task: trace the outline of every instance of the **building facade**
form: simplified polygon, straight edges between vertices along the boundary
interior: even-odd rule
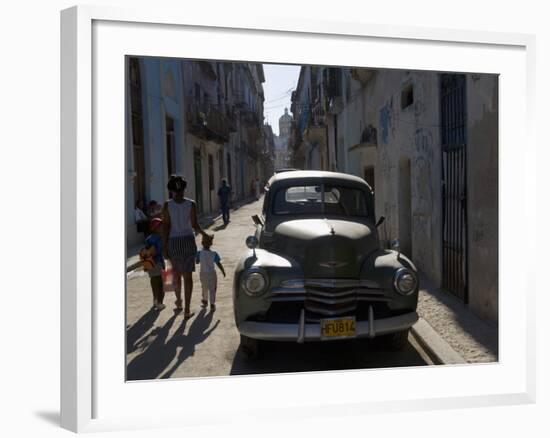
[[[364,178],[374,190],[376,215],[387,218],[379,230],[384,242],[399,238],[403,253],[409,256],[433,284],[446,290],[467,304],[480,317],[497,321],[498,314],[498,77],[494,75],[464,74],[444,74],[432,72],[346,68],[304,67],[292,102],[296,107],[292,145],[296,164],[304,168],[334,170],[353,174]]]
[[[274,137],[275,145],[275,163],[274,168],[279,169],[288,168],[290,163],[289,156],[289,141],[291,133],[292,121],[293,120],[288,111],[288,108],[284,108],[284,114],[279,119],[279,135]]]
[[[127,187],[127,240],[129,244],[140,241],[134,221],[134,206],[139,202],[146,205],[151,199],[161,203],[169,197],[166,187],[169,176],[175,173],[182,174],[187,180],[186,196],[196,200],[199,215],[216,215],[219,209],[217,192],[222,178],[226,178],[234,190],[235,201],[249,196],[252,183],[260,174],[261,166],[257,163],[265,148],[265,130],[263,122],[263,69],[261,64],[179,60],[175,59],[127,57],[127,126],[126,147],[128,180]]]

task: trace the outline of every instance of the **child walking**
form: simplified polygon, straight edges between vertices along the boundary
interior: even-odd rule
[[[216,264],[225,278],[225,271],[221,263],[221,259],[217,252],[211,250],[214,236],[210,235],[204,235],[202,239],[202,250],[198,251],[195,263],[200,264],[200,278],[202,289],[202,296],[201,305],[203,308],[207,307],[209,298],[210,304],[210,310],[215,312],[215,304],[217,285],[217,277],[215,267]]]
[[[158,218],[153,218],[150,223],[150,228],[151,234],[145,239],[145,247],[140,252],[140,258],[143,264],[143,268],[148,274],[150,278],[150,282],[153,295],[153,308],[158,311],[162,310],[166,307],[163,303],[164,293],[162,275],[162,271],[165,267],[162,248],[162,239],[160,233],[162,223],[162,219]]]

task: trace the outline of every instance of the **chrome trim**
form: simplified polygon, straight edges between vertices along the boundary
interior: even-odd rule
[[[355,295],[356,291],[355,290],[351,290],[338,292],[331,292],[321,291],[313,289],[308,289],[307,292],[309,294],[313,294],[326,297],[343,297],[349,295]]]
[[[306,288],[308,287],[318,287],[339,288],[343,288],[347,287],[352,288],[357,287],[370,288],[374,288],[379,289],[371,280],[361,279],[357,280],[353,279],[304,279]]]
[[[291,288],[286,288],[280,287],[282,288],[277,288],[271,289],[271,293],[275,295],[280,294],[305,294],[306,290],[303,288],[299,289]]]
[[[299,324],[275,323],[251,321],[244,321],[238,325],[238,329],[241,334],[256,339],[279,341],[292,341],[296,342],[298,338]],[[406,314],[393,317],[379,319],[371,321],[360,321],[356,322],[356,337],[361,338],[368,337],[371,332],[378,336],[396,332],[410,328],[418,320],[418,316],[416,312],[411,312]],[[304,341],[317,341],[321,340],[320,323],[304,323]]]
[[[395,273],[394,272],[393,284],[394,290],[398,293],[403,296],[407,296],[413,293],[417,287],[418,285],[418,277],[415,272],[405,267],[400,267],[402,268],[397,269]],[[397,281],[399,277],[403,273],[408,273],[412,274],[415,279],[415,285],[411,290],[410,292],[406,293],[401,292],[400,290],[397,286]]]
[[[373,307],[371,306],[369,306],[368,315],[369,328],[369,332],[368,334],[369,338],[374,338],[375,336],[374,316]]]
[[[356,309],[356,305],[349,306],[342,308],[333,310],[329,309],[322,308],[310,305],[306,303],[306,305],[305,306],[307,310],[320,314],[330,316],[334,316],[341,315],[348,312],[352,311]]]
[[[246,246],[250,249],[254,249],[258,247],[259,243],[258,239],[255,235],[251,235],[247,237],[245,241]]]
[[[258,297],[262,295],[269,290],[269,276],[265,270],[259,267],[254,267],[244,271],[240,280],[241,287],[248,296],[254,297]],[[245,281],[246,277],[253,273],[258,273],[262,274],[266,282],[264,290],[257,293],[253,293],[248,290],[245,285]]]
[[[388,291],[378,288],[371,287],[373,283],[369,280],[341,279],[304,279],[305,288],[298,288],[279,286],[269,290],[269,299],[273,302],[305,302],[305,306],[308,311],[315,312],[322,316],[338,316],[344,313],[353,311],[357,308],[357,303],[366,301],[377,302],[387,302],[391,300],[387,295]],[[341,309],[331,309],[330,307],[334,305],[345,305],[350,304]],[[301,281],[299,278],[295,281]]]
[[[280,285],[281,288],[298,289],[304,289],[305,285],[304,280],[300,278],[292,278],[294,279],[283,280]]]
[[[309,300],[314,301],[321,303],[328,304],[338,304],[342,303],[355,302],[357,297],[353,296],[343,298],[334,299],[322,298],[311,294],[307,296],[308,301]]]
[[[301,302],[305,301],[306,297],[303,295],[299,296],[275,296],[271,298],[271,302]]]
[[[305,310],[301,309],[300,317],[299,322],[299,326],[297,343],[303,343],[305,338]]]

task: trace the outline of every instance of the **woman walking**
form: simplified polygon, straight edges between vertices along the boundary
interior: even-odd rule
[[[165,257],[169,259],[173,269],[177,312],[184,310],[184,318],[187,319],[193,316],[190,310],[193,282],[192,274],[195,269],[195,260],[197,251],[194,230],[204,236],[208,236],[200,226],[198,222],[197,217],[195,201],[184,197],[186,182],[182,176],[172,175],[169,180],[167,187],[172,194],[172,198],[165,202],[163,208],[163,219],[164,223],[163,238]],[[184,285],[184,308],[182,308],[181,289],[182,276]]]

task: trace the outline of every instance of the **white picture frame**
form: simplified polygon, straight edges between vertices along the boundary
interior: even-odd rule
[[[308,20],[291,18],[243,17],[229,20],[214,14],[200,15],[193,11],[124,9],[99,6],[79,6],[62,11],[61,16],[61,173],[62,260],[61,265],[61,427],[77,432],[191,425],[205,422],[207,405],[200,405],[201,395],[215,388],[221,396],[220,404],[213,403],[207,410],[215,413],[218,424],[253,417],[269,420],[281,414],[293,418],[366,413],[530,403],[535,401],[535,343],[534,274],[525,261],[516,266],[514,275],[509,272],[509,257],[518,246],[535,248],[535,232],[522,236],[523,242],[506,234],[512,197],[518,199],[516,209],[535,204],[534,191],[536,174],[526,172],[527,164],[534,170],[535,145],[531,123],[534,118],[534,35],[379,25]],[[320,44],[338,46],[344,44],[372,47],[377,67],[422,68],[439,65],[441,70],[472,71],[468,66],[480,65],[479,71],[501,74],[500,191],[500,237],[507,236],[500,246],[500,362],[495,364],[295,374],[280,376],[255,376],[125,383],[119,379],[124,374],[123,321],[118,294],[102,295],[107,280],[119,285],[125,281],[118,262],[111,267],[103,260],[116,260],[125,250],[117,247],[105,257],[105,240],[118,236],[105,226],[105,211],[115,211],[123,175],[124,141],[116,148],[125,124],[119,110],[124,104],[120,54],[189,57],[240,59],[210,41],[222,36],[242,42],[251,35],[256,39],[302,42],[312,49],[307,54],[288,51],[285,56],[275,47],[264,51],[257,60],[320,63],[327,56]],[[175,409],[153,418],[142,413],[131,401],[138,395],[174,397],[174,388],[196,395],[195,407],[188,405],[185,417]],[[200,43],[188,48],[171,47],[170,36],[182,33],[191,39],[196,32]],[[391,379],[397,387],[424,379],[431,388],[390,391],[384,386]],[[107,81],[115,107],[109,117],[103,112],[102,81]],[[371,389],[370,394],[337,392],[338,387],[348,387],[367,381]],[[525,145],[523,157],[511,157],[506,146],[521,141]],[[289,389],[303,387],[312,390],[302,397],[288,399]],[[334,65],[345,65],[346,54],[335,49],[333,55]],[[439,54],[437,61],[417,57],[423,49]],[[265,390],[251,403],[246,396],[260,386]],[[399,53],[399,61],[385,60],[383,50]],[[106,161],[104,144],[113,145],[115,155]],[[473,52],[473,59],[447,57],[447,49],[469,57]],[[228,410],[220,407],[234,396],[239,401]],[[512,288],[521,292],[515,304],[508,299]],[[253,62],[253,46],[239,48]],[[438,384],[452,379],[461,383],[451,388]],[[103,195],[110,186],[115,187],[112,199]],[[516,180],[513,185],[505,177],[515,170]],[[535,229],[534,214],[524,226]],[[518,121],[513,131],[506,123],[511,120]],[[324,394],[330,395],[331,402],[320,403]],[[360,55],[354,65],[367,65]],[[318,390],[319,379],[323,379],[324,390]],[[112,70],[106,61],[115,59]]]

